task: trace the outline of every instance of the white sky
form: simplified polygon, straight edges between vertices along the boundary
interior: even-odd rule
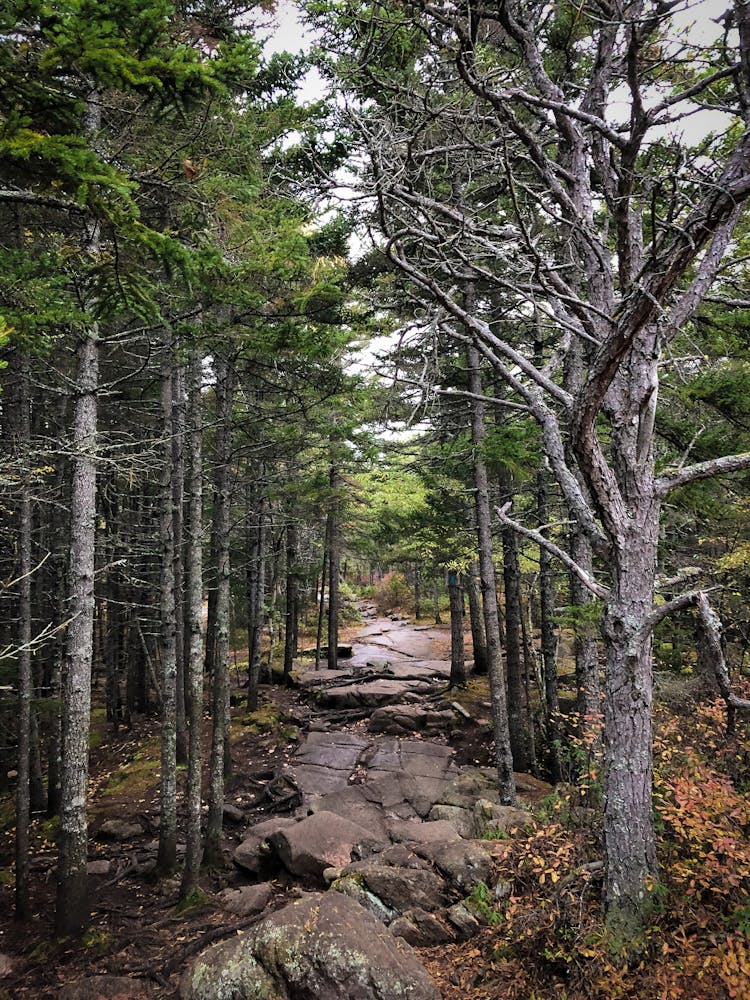
[[[295,53],[308,50],[314,43],[314,38],[301,22],[299,7],[287,0],[281,0],[276,9],[270,16],[273,26],[267,34],[263,50],[270,55],[276,53],[285,51]],[[325,92],[325,84],[317,70],[313,68],[306,75],[301,91],[304,100],[314,100],[323,96]],[[261,32],[261,38],[265,33]]]

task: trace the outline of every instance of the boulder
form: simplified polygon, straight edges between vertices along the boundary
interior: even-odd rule
[[[333,881],[331,888],[335,891],[340,892],[355,900],[375,917],[381,923],[390,924],[393,919],[398,916],[398,912],[389,906],[367,887],[362,876],[358,873],[343,875],[339,872],[339,876]]]
[[[403,868],[427,869],[431,868],[431,863],[415,852],[412,845],[398,843],[390,845],[374,856],[350,864],[343,869],[343,873],[360,872],[374,864]]]
[[[511,829],[524,826],[530,822],[532,816],[527,811],[508,806],[500,805],[486,799],[480,799],[475,802],[472,812],[474,823],[474,836],[478,838],[491,837],[500,834],[505,834]]]
[[[497,775],[489,769],[471,768],[464,768],[445,788],[443,794],[439,800],[441,804],[450,805],[463,808],[472,809],[476,801],[480,798],[499,803],[499,794],[497,788]]]
[[[490,878],[493,863],[490,854],[478,843],[473,841],[451,840],[452,841],[415,845],[415,851],[432,862],[440,871],[452,886],[464,892],[468,892],[481,882],[487,883]]]
[[[268,866],[271,852],[268,846],[268,839],[271,835],[288,826],[295,825],[297,821],[288,817],[275,817],[260,822],[251,828],[244,839],[234,851],[233,860],[239,867],[254,874],[258,873]]]
[[[360,856],[378,846],[377,838],[365,828],[331,812],[322,811],[314,814],[292,825],[286,826],[272,834],[269,840],[275,853],[289,872],[299,876],[312,876],[322,880],[324,871],[330,867],[338,867],[348,864],[355,852]]]
[[[388,833],[393,841],[408,843],[419,843],[442,842],[460,839],[460,835],[453,824],[445,820],[440,820],[421,822],[395,819],[388,824]]]
[[[378,841],[387,842],[389,838],[384,810],[378,787],[374,788],[369,784],[354,784],[309,800],[309,808],[313,813],[322,811],[334,813],[368,830]]]
[[[245,815],[243,811],[232,803],[226,802],[223,805],[223,820],[238,824],[244,821]]]
[[[111,862],[105,859],[98,859],[87,862],[87,874],[94,876],[104,876],[109,875],[112,867]]]
[[[461,806],[439,803],[431,807],[427,819],[432,822],[441,821],[451,825],[461,837],[469,839],[473,837],[475,828],[473,810]]]
[[[328,1000],[440,1000],[440,993],[410,948],[396,940],[383,925],[354,900],[341,893],[329,892],[321,894],[310,894],[271,915],[247,933],[209,948],[183,975],[180,990],[181,1000],[218,1000],[225,997],[234,1000],[288,1000],[292,998],[318,998]]]
[[[263,911],[270,901],[273,895],[272,886],[267,882],[245,886],[234,889],[224,889],[217,897],[218,901],[223,909],[240,917],[252,916]]]
[[[438,910],[449,904],[449,900],[446,884],[439,874],[430,867],[402,867],[381,863],[380,857],[374,857],[356,866],[356,872],[352,873],[351,868],[345,871],[344,877],[355,878],[380,900],[390,910],[401,914],[416,906],[428,911]],[[332,888],[338,888],[338,883],[334,882]]]
[[[401,701],[407,693],[430,694],[436,689],[436,684],[426,680],[378,679],[360,684],[328,688],[320,691],[318,696],[320,705],[327,708],[372,708]]]
[[[444,732],[455,724],[455,713],[450,710],[429,710],[418,704],[400,704],[377,708],[370,717],[367,728],[372,732],[398,735],[415,732],[421,732],[429,734]]]
[[[103,822],[99,828],[97,835],[97,839],[120,841],[127,841],[143,835],[143,827],[138,823],[130,823],[124,820],[110,819]]]
[[[415,908],[406,912],[391,923],[389,929],[394,936],[401,937],[413,946],[422,947],[428,947],[456,941],[457,936],[455,929],[442,921],[439,917],[432,913],[427,912],[419,908]]]
[[[481,929],[481,925],[474,915],[462,901],[455,904],[446,911],[446,918],[456,930],[461,939],[467,939],[475,934]]]

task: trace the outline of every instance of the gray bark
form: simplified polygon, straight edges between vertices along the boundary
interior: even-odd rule
[[[260,675],[261,647],[265,594],[265,576],[266,526],[263,495],[259,492],[256,507],[256,522],[253,533],[252,554],[248,568],[248,644],[249,648],[248,669],[248,696],[247,703],[249,712],[258,709],[258,688]]]
[[[329,513],[328,531],[329,575],[328,628],[328,650],[327,663],[328,669],[333,670],[337,669],[338,663],[338,634],[340,559],[340,535],[338,506],[339,502],[338,492],[339,480],[337,467],[332,463],[330,471],[331,507]]]
[[[183,523],[185,465],[184,453],[185,435],[185,369],[175,355],[172,372],[173,383],[172,396],[173,401],[172,414],[172,505],[173,527],[173,572],[176,616],[175,624],[176,674],[176,755],[178,764],[187,762],[187,742],[185,694],[186,688],[186,658],[185,623],[188,616],[184,604]],[[178,345],[175,340],[172,351],[177,355]]]
[[[94,647],[97,441],[99,366],[99,329],[92,321],[78,343],[75,380],[76,394],[72,433],[73,462],[70,501],[70,552],[68,566],[68,624],[63,665],[61,762],[61,817],[55,922],[58,933],[68,936],[80,936],[91,922],[87,873],[88,837],[87,810],[92,660]],[[100,95],[94,91],[88,96],[84,118],[84,132],[91,141],[101,126]],[[93,260],[100,250],[100,230],[98,222],[89,222],[86,231],[83,251]]]
[[[451,662],[449,688],[463,687],[466,685],[466,675],[464,649],[464,639],[463,598],[459,575],[456,570],[448,569],[448,590],[450,605],[451,642]]]
[[[99,353],[98,330],[93,324],[79,343],[76,382],[77,394],[73,425],[73,477],[71,495],[71,525],[69,567],[69,586],[67,612],[70,619],[66,636],[62,694],[61,811],[56,918],[56,931],[65,936],[78,936],[84,932],[90,921],[87,869],[88,849],[87,793],[94,613],[94,575],[96,499],[97,398]]]
[[[524,712],[522,688],[523,676],[521,640],[521,617],[520,576],[516,535],[511,528],[504,526],[502,532],[505,629],[509,732],[515,770],[524,771],[529,767],[528,741],[524,726]],[[506,474],[501,474],[501,486],[507,500],[512,489],[510,479]]]
[[[33,683],[31,651],[32,579],[32,509],[29,478],[30,474],[29,457],[31,435],[28,384],[28,365],[24,358],[19,373],[19,391],[14,402],[18,409],[15,415],[17,426],[16,456],[20,464],[21,490],[18,521],[18,734],[15,859],[15,917],[26,922],[32,916],[29,894],[29,827],[31,804],[31,740]]]
[[[189,654],[186,665],[188,724],[188,765],[186,795],[187,827],[185,863],[180,896],[184,898],[197,886],[202,852],[201,836],[203,692],[202,607],[202,532],[203,523],[202,500],[202,449],[201,356],[196,350],[191,360],[186,439],[188,450],[187,472],[188,478],[187,560],[186,601],[188,616]]]
[[[177,725],[176,715],[177,695],[177,614],[175,596],[174,557],[173,476],[173,383],[171,337],[167,331],[163,348],[161,368],[161,416],[162,422],[160,524],[160,639],[159,644],[161,671],[161,734],[160,811],[159,839],[157,867],[165,875],[175,869],[177,860],[176,755]]]
[[[571,603],[574,609],[579,609],[579,617],[575,624],[574,648],[578,707],[581,727],[584,732],[597,725],[601,715],[599,667],[599,652],[594,623],[587,611],[594,599],[593,595],[576,574],[571,574],[570,581]],[[593,560],[590,540],[581,532],[575,529],[571,534],[570,548],[572,557],[578,565],[586,571],[591,573]]]
[[[216,656],[212,681],[212,733],[209,781],[209,811],[206,835],[205,856],[208,864],[217,865],[221,860],[221,839],[224,798],[224,780],[228,763],[226,749],[229,721],[228,709],[229,685],[230,538],[232,411],[232,369],[228,362],[216,355],[217,453],[216,457],[214,530],[216,539],[217,569],[216,612]]]
[[[329,520],[327,517],[324,539],[322,563],[321,567],[320,588],[318,604],[318,615],[316,637],[315,670],[319,670],[321,659],[323,625],[325,606],[325,592],[327,576],[328,554],[328,537]]]
[[[465,585],[468,597],[475,674],[486,675],[488,671],[486,634],[482,604],[478,567],[476,563],[471,563],[465,576]]]
[[[540,568],[539,575],[539,598],[540,640],[545,708],[545,721],[553,781],[559,781],[561,776],[559,703],[557,679],[557,635],[554,623],[555,601],[554,575],[551,555],[547,548],[540,546],[539,551]],[[549,518],[547,480],[547,473],[543,468],[538,471],[536,480],[537,514],[541,532],[548,538],[548,532],[543,526],[547,524]]]
[[[479,352],[472,343],[466,346],[470,389],[474,397],[471,408],[472,443],[474,451],[473,466],[475,493],[475,515],[477,528],[479,561],[492,709],[497,772],[500,798],[504,804],[515,804],[516,798],[505,679],[503,673],[500,625],[497,601],[497,588],[492,548],[492,527],[487,470],[482,454],[485,436],[485,414],[482,393]]]
[[[298,605],[298,580],[296,564],[297,558],[297,528],[294,519],[294,511],[286,529],[286,592],[284,657],[283,672],[285,678],[291,674],[293,667],[293,662],[296,651],[296,640]]]

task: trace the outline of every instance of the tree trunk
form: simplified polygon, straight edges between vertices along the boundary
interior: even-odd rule
[[[505,526],[501,534],[503,553],[503,564],[506,658],[509,729],[514,768],[519,771],[526,771],[529,766],[528,748],[523,719],[523,700],[520,626],[521,622],[520,582],[517,539],[514,530]],[[503,472],[499,478],[504,501],[512,499],[512,485],[508,476]]]
[[[652,715],[653,685],[650,632],[647,638],[637,636],[639,627],[651,611],[656,563],[658,514],[652,521],[650,512],[648,518],[640,518],[629,525],[623,549],[619,552],[612,584],[611,597],[604,610],[603,630],[607,643],[604,744],[605,748],[604,801],[605,885],[607,907],[607,924],[615,950],[627,943],[630,949],[644,927],[649,883],[657,871],[656,849],[651,803],[653,770],[652,761]]]
[[[551,776],[554,783],[561,778],[559,706],[556,657],[557,653],[557,637],[554,622],[555,600],[553,567],[551,553],[543,546],[539,546],[540,571],[539,575],[540,641],[545,703],[545,721],[551,767]],[[546,538],[550,534],[545,527],[549,519],[546,472],[541,468],[537,474],[536,490],[537,498],[537,513],[541,534]]]
[[[176,675],[176,758],[179,765],[187,762],[187,739],[185,693],[186,687],[185,664],[185,625],[186,615],[184,606],[183,521],[185,463],[184,458],[185,418],[185,372],[176,355],[178,347],[176,339],[173,344],[172,391],[172,506],[173,528],[173,573],[176,617],[175,623]]]
[[[598,725],[601,713],[598,648],[596,637],[596,625],[592,618],[590,611],[594,598],[590,591],[585,587],[576,574],[571,574],[570,587],[572,605],[578,612],[575,628],[574,646],[577,694],[581,728],[584,732]],[[591,571],[593,562],[591,544],[588,538],[581,532],[574,530],[571,534],[570,552],[573,559],[587,572]]]
[[[298,608],[298,582],[296,562],[297,558],[297,528],[294,519],[294,513],[292,510],[286,532],[286,570],[287,574],[286,583],[285,632],[284,664],[283,669],[284,677],[288,678],[292,672],[294,657],[296,653],[296,627]]]
[[[473,562],[469,567],[466,576],[466,589],[468,594],[474,665],[474,673],[480,675],[486,675],[488,671],[486,636],[484,617],[482,606],[479,576],[477,564]]]
[[[95,325],[88,330],[79,346],[76,382],[77,391],[73,429],[73,478],[70,504],[71,522],[69,573],[68,626],[63,667],[61,799],[62,803],[56,917],[57,932],[66,936],[78,936],[84,932],[90,921],[87,870],[88,829],[87,824],[87,792],[94,612],[94,574],[96,514],[97,399],[99,354],[98,331]]]
[[[526,715],[528,755],[528,766],[532,774],[538,776],[539,772],[536,744],[536,735],[535,716],[531,688],[531,674],[533,665],[535,670],[535,657],[532,644],[532,640],[527,625],[527,608],[530,612],[530,598],[525,609],[522,590],[519,586],[520,618],[521,639],[523,654],[523,681]]]
[[[29,457],[31,435],[28,384],[28,365],[24,358],[20,366],[15,418],[17,429],[16,453],[20,466],[21,491],[18,522],[18,707],[18,749],[16,802],[15,877],[15,914],[17,919],[26,921],[32,916],[29,894],[29,828],[31,805],[31,733],[33,684],[31,650],[32,629],[31,625],[32,569],[32,510],[29,478],[30,474]]]
[[[419,620],[421,616],[421,581],[420,564],[415,561],[414,568],[414,611],[415,621]]]
[[[226,740],[228,732],[229,643],[230,561],[230,481],[232,418],[232,371],[230,365],[217,355],[215,360],[216,372],[217,444],[215,487],[216,504],[214,515],[217,561],[216,634],[216,652],[212,689],[212,735],[209,792],[209,809],[205,852],[206,860],[211,866],[221,863],[221,837],[223,817]]]
[[[202,437],[201,381],[202,373],[201,354],[195,350],[191,361],[187,424],[188,470],[187,570],[186,593],[188,616],[189,656],[187,661],[188,713],[188,765],[186,795],[187,826],[185,865],[180,893],[183,900],[198,884],[201,855],[201,823],[203,692],[202,605]]]
[[[256,506],[257,510],[251,563],[249,567],[248,594],[249,606],[248,610],[249,628],[248,693],[247,705],[249,711],[256,711],[258,707],[258,690],[260,674],[261,650],[265,593],[265,558],[266,540],[264,504],[263,496],[259,492]]]
[[[494,736],[500,800],[504,804],[515,805],[516,798],[505,682],[503,674],[500,631],[495,570],[492,549],[492,526],[487,472],[482,453],[485,436],[484,404],[481,400],[482,392],[479,352],[471,343],[467,349],[470,390],[472,394],[471,415],[475,496],[475,513],[477,529],[479,560],[492,708]]]
[[[338,489],[339,481],[337,468],[332,464],[330,472],[331,504],[328,529],[329,567],[328,637],[328,650],[327,665],[329,670],[335,670],[338,666],[338,628],[339,606],[340,548],[340,534],[338,520]]]
[[[318,605],[318,616],[316,638],[315,671],[320,668],[325,602],[326,571],[328,563],[329,529],[330,521],[327,517],[324,536],[324,540],[320,582],[320,589]]]
[[[449,685],[451,689],[458,687],[466,687],[466,677],[464,650],[463,599],[458,572],[449,568],[448,575],[448,589],[450,605],[451,639],[451,664]]]
[[[160,873],[167,874],[174,870],[177,860],[176,774],[176,703],[177,699],[176,632],[176,616],[174,565],[173,468],[173,384],[171,338],[167,333],[163,350],[161,370],[161,411],[163,440],[161,452],[160,569],[160,639],[161,687],[162,691],[161,734],[160,820],[157,866]]]
[[[47,813],[50,817],[60,815],[61,805],[62,741],[62,715],[59,707],[62,697],[64,646],[62,642],[53,643],[52,663],[50,675],[50,697],[53,703],[58,706],[53,713],[51,721],[48,744],[48,780]],[[64,621],[66,597],[64,558],[56,554],[53,558],[53,566],[55,621],[58,625]]]

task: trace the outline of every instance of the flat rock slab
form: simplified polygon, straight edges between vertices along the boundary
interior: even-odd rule
[[[450,675],[450,662],[443,660],[411,660],[407,661],[396,661],[390,664],[388,671],[397,679],[423,679],[427,680],[437,678],[447,680]]]
[[[432,807],[460,775],[460,771],[452,762],[453,752],[449,747],[420,740],[380,739],[374,736],[367,738],[356,734],[314,731],[298,750],[293,768],[297,783],[304,795],[304,805],[314,811],[327,810],[361,824],[381,838],[385,832],[384,820],[390,818],[408,819],[417,816],[424,818]]]
[[[437,686],[434,681],[420,679],[410,680],[402,680],[383,678],[361,683],[322,689],[317,696],[321,706],[331,708],[373,708],[386,704],[402,701],[407,694],[427,695],[435,691]]]
[[[388,930],[354,900],[340,893],[329,892],[321,894],[310,894],[271,915],[247,933],[210,948],[204,952],[182,978],[180,992],[181,1000],[217,1000],[222,997],[238,1000],[288,1000],[292,998],[318,998],[328,1000],[440,1000],[441,995],[412,950],[406,944],[400,947]]]
[[[327,732],[311,732],[297,754],[294,770],[297,784],[304,795],[308,796],[332,792],[347,786],[349,778],[364,751],[369,747],[371,741],[347,733]]]
[[[344,789],[333,791],[309,802],[309,808],[314,812],[327,811],[342,817],[364,828],[380,841],[387,842],[389,838],[386,818],[381,798],[377,792],[373,793],[369,785],[362,784],[358,785],[350,785]]]

